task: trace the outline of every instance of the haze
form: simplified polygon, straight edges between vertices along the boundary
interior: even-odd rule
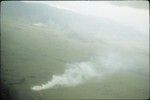
[[[149,99],[149,22],[149,8],[148,1],[93,1],[18,1],[2,1],[1,6],[1,73],[2,97],[6,100],[43,100],[66,99]]]

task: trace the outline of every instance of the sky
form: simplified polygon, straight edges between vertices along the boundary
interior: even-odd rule
[[[130,26],[144,33],[145,32],[149,33],[148,32],[149,24],[149,2],[147,1],[33,1],[35,2],[39,2],[47,4],[51,6],[52,6],[63,9],[70,10],[74,12],[75,12],[86,15],[94,16],[99,18],[104,17],[102,18],[107,18],[118,22],[123,24],[126,25]]]

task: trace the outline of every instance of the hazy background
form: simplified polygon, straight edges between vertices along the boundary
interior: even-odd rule
[[[4,100],[31,100],[70,99],[145,99],[149,98],[149,22],[149,6],[147,1],[106,1],[108,2],[100,1],[44,1],[39,2],[35,1],[33,2],[25,1],[21,2],[17,1],[3,1],[1,4],[1,80],[2,92],[1,94]],[[38,90],[40,91],[33,91]]]

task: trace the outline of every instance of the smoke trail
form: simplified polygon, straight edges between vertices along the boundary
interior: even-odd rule
[[[63,87],[67,86],[65,87],[71,86],[75,86],[79,84],[83,83],[88,80],[94,77],[100,77],[100,76],[109,74],[115,71],[119,68],[120,64],[120,62],[118,62],[120,58],[116,54],[112,53],[113,54],[108,54],[104,56],[104,55],[98,58],[92,60],[88,62],[84,62],[69,64],[67,64],[67,67],[65,71],[62,75],[53,75],[52,79],[46,83],[38,86],[34,86],[30,89],[37,91],[46,89],[50,88],[59,87],[63,86]]]
[[[53,75],[52,80],[47,82],[48,83],[43,84],[39,86],[34,86],[33,85],[32,90],[41,90],[49,88],[52,88],[58,85],[61,86],[75,86],[87,80],[93,78],[91,77],[95,77],[99,75],[96,69],[94,69],[93,65],[89,62],[80,62],[82,63],[68,64],[67,65],[68,67],[67,68],[64,73],[65,74],[59,75]]]

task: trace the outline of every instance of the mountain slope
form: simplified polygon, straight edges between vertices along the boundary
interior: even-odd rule
[[[85,37],[91,37],[101,35],[100,37],[107,35],[105,38],[109,35],[113,38],[119,38],[123,39],[124,37],[129,38],[131,38],[127,36],[133,36],[137,38],[137,35],[139,35],[139,32],[131,28],[112,21],[111,20],[103,19],[94,19],[94,18],[82,15],[61,9],[55,8],[56,7],[51,7],[45,4],[37,3],[30,3],[20,2],[16,2],[12,1],[14,2],[2,2],[2,20],[5,19],[9,18],[15,20],[16,18],[18,22],[20,20],[26,22],[27,22],[30,24],[34,24],[34,23],[40,26],[44,25],[52,27],[58,29],[67,31],[71,31],[73,34],[74,35],[84,38]]]

